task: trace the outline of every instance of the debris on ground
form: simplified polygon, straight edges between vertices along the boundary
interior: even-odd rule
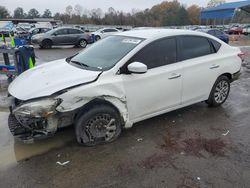
[[[229,129],[226,133],[225,133],[221,135],[226,136],[230,133]]]
[[[63,162],[63,163],[58,161],[55,163],[61,166],[64,166],[68,164],[69,163],[71,162],[69,161]]]
[[[137,141],[140,142],[144,140],[142,138],[138,138]]]

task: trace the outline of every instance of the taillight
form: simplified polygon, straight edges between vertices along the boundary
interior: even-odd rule
[[[239,56],[243,63],[245,59],[245,53],[241,52],[238,54],[238,58]]]

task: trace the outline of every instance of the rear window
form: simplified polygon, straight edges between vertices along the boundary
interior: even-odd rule
[[[215,34],[218,35],[216,36],[223,35],[223,32],[218,30],[215,30]]]
[[[219,50],[221,46],[222,45],[218,42],[212,39],[210,39],[210,41],[214,49],[214,50],[216,54]]]
[[[184,37],[179,37],[180,44],[181,60],[185,60],[203,56],[213,53],[211,46],[207,38],[203,37],[193,36],[182,36]]]

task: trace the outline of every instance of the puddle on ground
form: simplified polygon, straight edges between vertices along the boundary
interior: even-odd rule
[[[7,120],[8,122],[8,113],[6,112],[0,112],[0,169],[4,168],[8,168],[10,166],[15,165],[20,161],[31,158],[32,157],[43,154],[53,149],[59,148],[63,146],[74,139],[74,131],[72,128],[63,130],[58,132],[54,137],[47,139],[38,141],[33,144],[25,144],[21,142],[14,139],[9,130],[8,127]]]

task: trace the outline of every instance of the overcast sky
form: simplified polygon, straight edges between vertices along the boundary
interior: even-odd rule
[[[105,11],[110,7],[127,12],[131,11],[133,8],[142,10],[147,8],[151,8],[153,5],[158,4],[164,0],[1,0],[1,6],[5,6],[12,13],[15,8],[21,6],[19,7],[23,7],[25,11],[27,11],[32,8],[36,8],[41,14],[47,8],[51,10],[53,13],[58,12],[65,12],[65,7],[68,5],[72,5],[74,8],[74,5],[79,4],[83,7],[90,10],[96,8],[100,8]],[[183,4],[188,5],[197,4],[201,6],[206,6],[206,5],[209,0],[178,0]],[[234,1],[232,0],[227,0],[230,1]],[[237,1],[239,0],[234,0]]]

